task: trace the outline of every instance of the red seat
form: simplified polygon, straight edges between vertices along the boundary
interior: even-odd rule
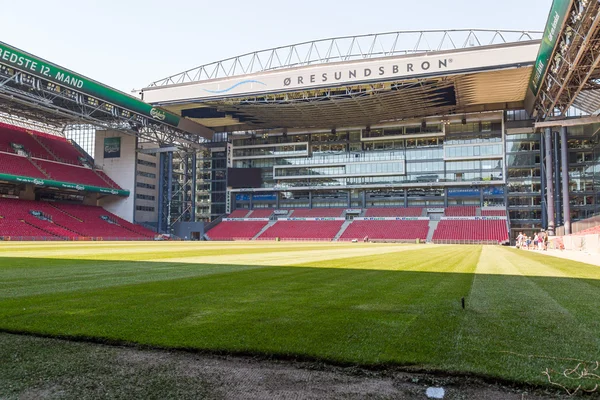
[[[475,206],[450,206],[445,209],[445,214],[446,216],[450,216],[457,217],[464,216],[468,217],[477,215],[476,213],[477,207]]]
[[[111,188],[109,184],[103,180],[91,169],[81,166],[70,165],[57,162],[48,161],[37,159],[31,159],[35,163],[49,175],[51,179],[64,182],[68,182],[99,187]]]

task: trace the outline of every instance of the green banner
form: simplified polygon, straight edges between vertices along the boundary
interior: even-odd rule
[[[86,185],[43,179],[13,175],[0,173],[0,180],[32,184],[39,186],[43,186],[56,188],[69,189],[85,192],[91,192],[115,195],[127,197],[130,193],[129,191],[125,190],[112,189]]]
[[[39,58],[21,51],[0,41],[0,63],[32,75],[54,82],[62,87],[72,89],[105,101],[128,110],[167,124],[176,127],[180,124],[181,117],[162,109],[155,107],[136,98],[89,79]]]
[[[557,42],[568,12],[571,6],[573,0],[554,0],[551,9],[535,64],[530,80],[529,87],[534,97],[537,97],[541,88],[542,84],[547,72],[551,57]]]
[[[104,158],[119,158],[121,151],[121,137],[105,137],[104,140]]]

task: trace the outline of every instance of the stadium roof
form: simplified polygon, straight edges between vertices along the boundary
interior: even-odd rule
[[[104,128],[120,130],[161,143],[177,143],[194,147],[200,147],[201,138],[212,139],[213,131],[197,123],[165,110],[145,103],[138,98],[131,96],[4,43],[0,42],[0,113],[42,122],[48,126],[61,127],[72,124],[89,124]]]
[[[535,70],[527,101],[528,109],[535,112],[538,120],[553,120],[567,117],[568,110],[573,106],[591,115],[600,115],[600,3],[596,0],[554,0],[549,16],[540,51],[536,60]]]
[[[398,120],[420,118],[428,116],[523,108],[528,84],[539,47],[542,32],[487,30],[437,30],[433,31],[405,31],[359,36],[324,39],[250,53],[198,67],[153,83],[142,91],[144,100],[194,120],[217,131],[232,131],[254,129],[315,127],[324,128],[375,124]]]

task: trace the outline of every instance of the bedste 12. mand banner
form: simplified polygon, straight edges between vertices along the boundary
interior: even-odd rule
[[[559,38],[560,33],[566,20],[567,14],[571,7],[573,0],[554,0],[548,18],[532,74],[530,79],[526,101],[526,110],[531,113],[547,72],[551,58]]]
[[[175,127],[179,125],[181,118],[174,114],[146,103],[134,97],[89,79],[17,49],[0,41],[0,63],[40,78],[56,83],[62,87],[69,88],[102,100],[123,108]]]

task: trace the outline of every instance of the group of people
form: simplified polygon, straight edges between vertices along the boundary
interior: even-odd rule
[[[535,233],[533,237],[528,236],[520,232],[516,240],[516,247],[521,249],[528,250],[547,250],[548,244],[548,233],[544,231],[538,232],[540,233]]]

